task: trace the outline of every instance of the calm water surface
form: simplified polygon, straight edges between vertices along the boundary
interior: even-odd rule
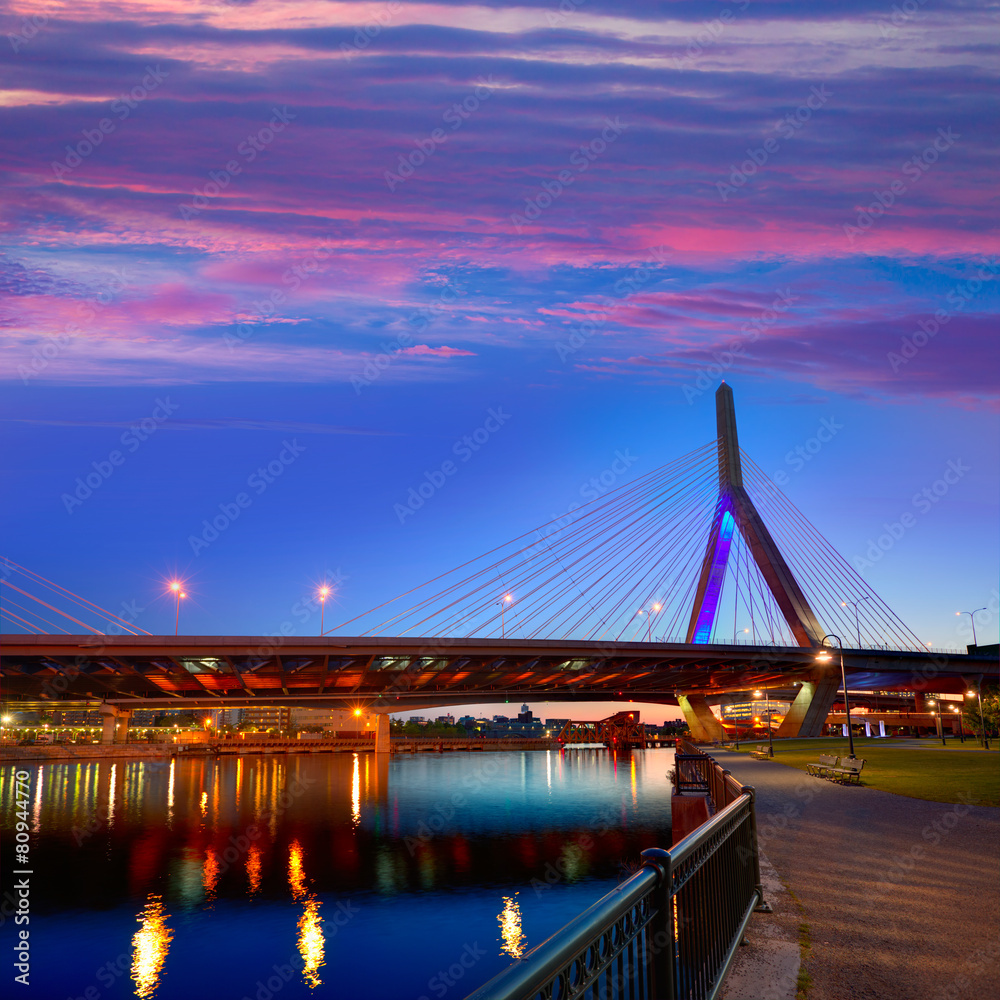
[[[375,755],[317,755],[19,765],[31,775],[31,986],[17,995],[48,1000],[121,998],[207,1000],[330,998],[369,1000],[458,1000],[557,929],[618,883],[644,847],[669,845],[669,749],[614,754],[601,748],[564,751],[426,755],[377,759]],[[4,822],[4,883],[10,879],[15,769],[3,767],[0,777]],[[1,931],[7,956],[14,929],[8,917]]]

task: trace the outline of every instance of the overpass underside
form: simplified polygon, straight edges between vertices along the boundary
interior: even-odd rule
[[[513,700],[580,701],[639,701],[681,706],[696,737],[709,737],[707,707],[730,696],[766,686],[776,698],[783,689],[793,703],[781,735],[808,735],[823,723],[836,695],[840,664],[819,666],[814,648],[537,640],[368,638],[87,636],[8,635],[0,637],[0,671],[5,701],[98,701],[120,709],[155,708],[176,710],[273,705],[346,707],[361,706],[380,712]],[[977,655],[884,651],[844,651],[850,688],[957,693],[996,667],[993,659]]]

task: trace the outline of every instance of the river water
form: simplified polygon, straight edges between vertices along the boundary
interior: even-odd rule
[[[628,875],[645,847],[670,845],[670,749],[613,753],[602,748],[551,751],[395,756],[358,754],[34,764],[0,769],[5,889],[11,885],[15,772],[27,773],[30,822],[30,986],[16,995],[47,1000],[138,998],[145,1000],[269,1000],[273,997],[351,1000],[458,1000],[558,929]],[[15,929],[8,902],[1,931],[7,969]]]

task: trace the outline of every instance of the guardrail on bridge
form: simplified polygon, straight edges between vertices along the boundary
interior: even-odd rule
[[[466,1000],[625,1000],[715,1000],[754,910],[767,911],[759,871],[754,789],[739,783],[710,757],[686,741],[678,740],[678,754],[686,758],[685,768],[711,791],[718,811],[693,832],[667,850],[656,848],[643,851],[641,870],[474,993]]]

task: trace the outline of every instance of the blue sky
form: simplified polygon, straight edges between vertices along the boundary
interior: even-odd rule
[[[849,561],[908,511],[915,522],[863,576],[922,639],[944,647],[965,641],[953,611],[988,606],[976,621],[981,641],[997,638],[996,60],[988,5],[940,3],[901,19],[889,4],[859,1],[820,11],[805,3],[512,5],[261,3],[204,5],[147,0],[108,10],[95,2],[55,7],[34,33],[17,3],[4,13],[1,181],[6,189],[0,269],[5,552],[14,560],[110,609],[135,601],[143,629],[170,632],[173,612],[162,583],[176,572],[189,581],[182,628],[197,633],[268,633],[294,618],[291,609],[325,577],[340,572],[337,600],[345,619],[565,511],[621,451],[634,457],[623,483],[714,438],[712,391],[723,376],[735,389],[742,445]],[[493,410],[510,416],[421,509],[401,523],[394,510]],[[251,501],[211,545],[190,542],[243,491]],[[74,484],[121,450],[121,461],[80,504],[72,503]],[[786,461],[826,420],[838,430],[807,462]],[[940,480],[953,462],[963,471],[925,511],[913,499]],[[274,482],[247,481],[276,461]]]

